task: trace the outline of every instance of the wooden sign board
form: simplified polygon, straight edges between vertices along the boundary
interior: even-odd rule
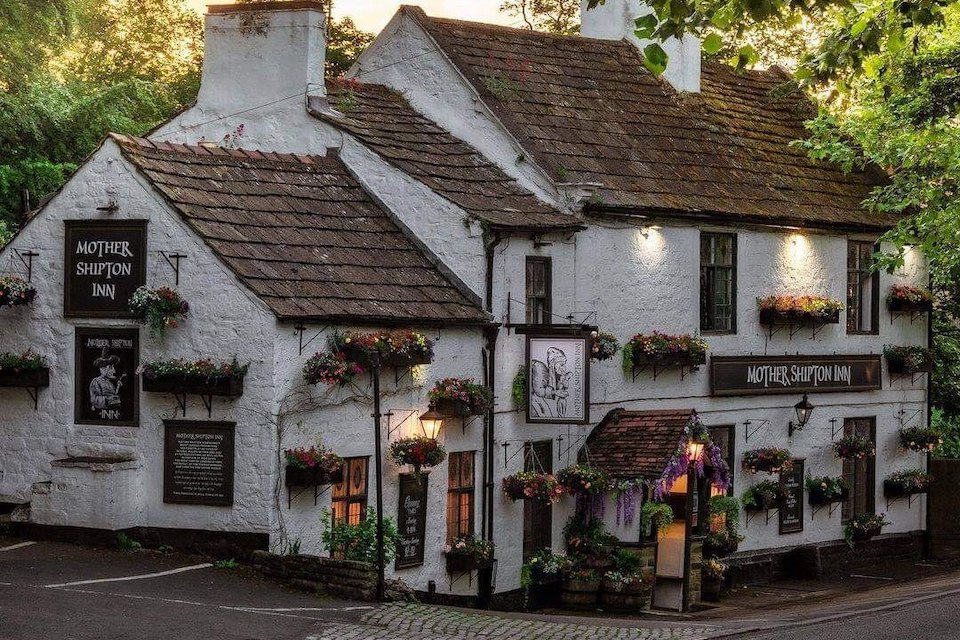
[[[401,538],[395,561],[395,568],[399,569],[417,566],[424,564],[428,475],[423,473],[419,478],[411,474],[400,474],[399,479],[399,485],[398,528]]]
[[[125,426],[139,426],[139,398],[136,370],[139,363],[139,329],[77,328],[75,335],[75,422],[79,424]]]
[[[842,392],[879,390],[881,386],[881,368],[880,355],[825,355],[821,356],[737,356],[733,357],[713,356],[710,361],[711,375],[711,395],[724,396]]]
[[[779,534],[803,532],[804,500],[804,460],[794,460],[791,471],[780,473],[780,480],[784,492],[784,496],[779,509]]]
[[[129,301],[136,289],[145,283],[147,239],[147,221],[126,220],[108,221],[65,221],[65,241],[64,316],[94,318],[135,318],[129,307]]]
[[[164,453],[163,502],[168,503],[221,506],[231,506],[234,500],[235,434],[235,423],[226,422],[178,421],[164,421],[165,436]]]
[[[589,422],[590,387],[589,382],[590,348],[588,335],[575,336],[567,335],[528,335],[526,344],[527,404],[526,421],[530,423],[569,424],[584,424]]]

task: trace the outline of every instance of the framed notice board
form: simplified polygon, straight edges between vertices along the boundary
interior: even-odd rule
[[[792,470],[780,473],[780,480],[784,495],[779,512],[779,534],[803,532],[804,498],[804,460],[794,460]]]
[[[164,457],[163,502],[168,503],[220,506],[231,506],[234,500],[235,434],[235,423],[229,422],[179,421],[169,420],[164,422]]]
[[[399,499],[397,524],[401,539],[395,561],[395,568],[399,569],[422,565],[424,562],[428,475],[423,473],[418,477],[412,474],[400,474],[399,479]]]

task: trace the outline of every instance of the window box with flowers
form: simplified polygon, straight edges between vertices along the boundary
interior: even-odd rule
[[[596,361],[603,361],[612,359],[621,348],[617,338],[611,333],[599,331],[593,331],[590,337],[590,347],[591,351],[590,356],[591,360]]]
[[[0,387],[7,388],[44,388],[49,387],[50,379],[50,369],[44,357],[29,349],[21,353],[0,353]]]
[[[888,309],[892,313],[923,313],[932,311],[934,302],[934,296],[928,291],[924,289],[907,285],[893,285],[886,299]]]
[[[677,335],[670,335],[655,330],[652,334],[637,334],[623,346],[623,368],[625,372],[632,373],[634,379],[648,367],[652,367],[655,379],[660,370],[671,367],[693,370],[706,363],[707,343],[701,338],[687,334]]]
[[[930,484],[933,479],[931,475],[923,470],[918,468],[896,472],[887,477],[883,482],[884,496],[891,499],[902,498],[907,498],[914,495],[926,493],[929,489]]]
[[[788,471],[792,469],[792,455],[788,450],[781,448],[772,447],[768,448],[761,448],[745,451],[742,458],[742,466],[743,470],[749,473],[779,473],[783,471]]]
[[[827,506],[845,501],[848,497],[849,491],[848,485],[842,477],[833,477],[826,476],[822,477],[807,477],[805,481],[805,486],[808,496],[808,502],[811,506],[818,507],[822,507]]]
[[[863,542],[871,539],[882,532],[882,527],[892,524],[885,519],[885,514],[878,514],[878,515],[863,513],[855,516],[844,526],[844,538],[847,543],[852,546],[854,542]]]
[[[38,291],[25,280],[17,276],[0,276],[0,307],[7,306],[22,306],[31,304],[36,298]]]
[[[131,311],[137,315],[142,323],[149,325],[151,337],[162,336],[167,328],[176,328],[185,318],[189,310],[189,304],[175,291],[166,287],[151,289],[145,286],[140,286],[134,293],[129,302]]]
[[[563,487],[552,474],[548,474],[533,472],[521,472],[502,479],[502,490],[505,497],[511,501],[526,500],[539,501],[550,504],[558,502],[565,491]]]
[[[766,511],[778,508],[782,500],[786,496],[785,491],[781,484],[777,481],[771,480],[766,480],[752,486],[745,491],[742,497],[742,504],[745,511],[752,512]]]
[[[828,324],[838,324],[840,312],[844,309],[844,304],[839,301],[824,296],[806,295],[801,296],[787,295],[772,295],[757,299],[759,314],[759,324],[769,327],[771,337],[775,332],[777,327],[789,326],[791,337],[796,333],[793,327],[812,327],[815,335],[819,327]]]
[[[202,359],[195,361],[189,361],[182,359],[175,359],[143,363],[138,367],[137,372],[141,377],[143,391],[178,394],[195,394],[209,396],[240,397],[243,393],[244,379],[250,364],[240,365],[235,356],[231,361],[217,363],[209,359]]]
[[[334,334],[331,339],[331,348],[334,352],[343,354],[347,360],[367,367],[371,366],[375,354],[379,356],[381,367],[403,368],[431,363],[433,359],[433,342],[423,335],[410,330],[399,330],[370,333],[348,332],[344,334]]]
[[[852,460],[863,459],[875,456],[875,445],[871,440],[863,436],[853,435],[846,436],[834,443],[833,447],[835,456],[841,459]]]
[[[311,447],[309,449],[303,448],[286,449],[284,455],[286,463],[285,474],[285,487],[300,487],[342,483],[344,461],[340,456],[323,448]]]
[[[883,354],[888,364],[889,373],[895,375],[908,375],[932,372],[935,364],[933,351],[920,346],[907,345],[909,346],[884,345]]]
[[[465,573],[492,566],[494,555],[494,544],[489,541],[477,538],[473,535],[457,537],[444,547],[444,552],[447,572],[452,574]]]
[[[316,353],[307,360],[303,367],[303,376],[306,383],[312,385],[323,383],[330,386],[337,385],[343,387],[353,382],[364,370],[360,364],[348,361],[343,353],[324,351]]]
[[[943,436],[938,430],[931,427],[920,426],[918,427],[912,427],[902,428],[899,433],[900,442],[902,447],[909,450],[923,453],[935,451],[943,442]]]
[[[446,452],[438,440],[421,436],[397,439],[390,445],[389,454],[390,459],[397,465],[411,465],[414,475],[419,476],[424,468],[430,468],[440,464],[446,459]]]
[[[430,403],[438,413],[452,417],[465,417],[475,415],[483,415],[492,407],[493,401],[492,391],[488,387],[475,383],[473,379],[448,378],[437,382],[428,395]]]

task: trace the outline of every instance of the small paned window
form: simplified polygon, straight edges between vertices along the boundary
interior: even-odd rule
[[[879,274],[871,269],[874,253],[880,249],[873,242],[855,241],[850,240],[848,244],[847,261],[847,332],[857,334],[876,334],[879,330]]]
[[[843,460],[843,478],[846,482],[849,489],[848,496],[842,505],[842,520],[845,524],[857,515],[864,514],[875,514],[875,457],[868,457],[863,459],[849,460]],[[862,436],[876,443],[875,418],[849,418],[844,420],[844,436]]]
[[[551,263],[550,258],[529,256],[526,259],[526,324],[550,324],[552,306],[551,277]]]
[[[474,531],[474,522],[473,518],[475,485],[474,470],[475,452],[471,451],[450,453],[448,460],[447,522],[447,541],[449,542],[458,537],[472,535]]]
[[[735,234],[701,232],[700,255],[700,331],[727,333],[736,333],[736,238]]]
[[[345,522],[352,525],[359,524],[366,514],[368,495],[368,457],[356,457],[344,459],[344,477],[341,483],[333,485],[331,503],[334,524]]]

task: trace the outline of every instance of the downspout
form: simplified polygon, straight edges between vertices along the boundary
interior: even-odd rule
[[[929,499],[925,503],[925,531],[923,537],[924,542],[923,549],[923,557],[930,557],[932,551],[931,528],[931,518],[929,506]],[[926,425],[928,429],[932,426],[932,398],[933,372],[927,376],[926,395]],[[927,349],[931,351],[934,347],[934,312],[932,309],[927,318]],[[928,275],[928,281],[927,285],[928,291],[933,291],[933,280],[928,261],[927,267]],[[926,468],[929,473],[931,458],[931,453],[928,451],[926,455]]]
[[[484,488],[482,500],[481,537],[492,542],[494,538],[494,486],[495,411],[492,405],[487,413],[485,422],[483,468]],[[485,251],[485,288],[484,305],[486,312],[493,314],[493,285],[495,250],[503,238],[499,234],[484,226],[483,234]],[[498,325],[485,328],[486,348],[484,355],[484,383],[490,389],[495,391],[496,375],[496,346],[499,330]],[[481,605],[488,606],[493,595],[493,570],[488,568],[478,577]]]

